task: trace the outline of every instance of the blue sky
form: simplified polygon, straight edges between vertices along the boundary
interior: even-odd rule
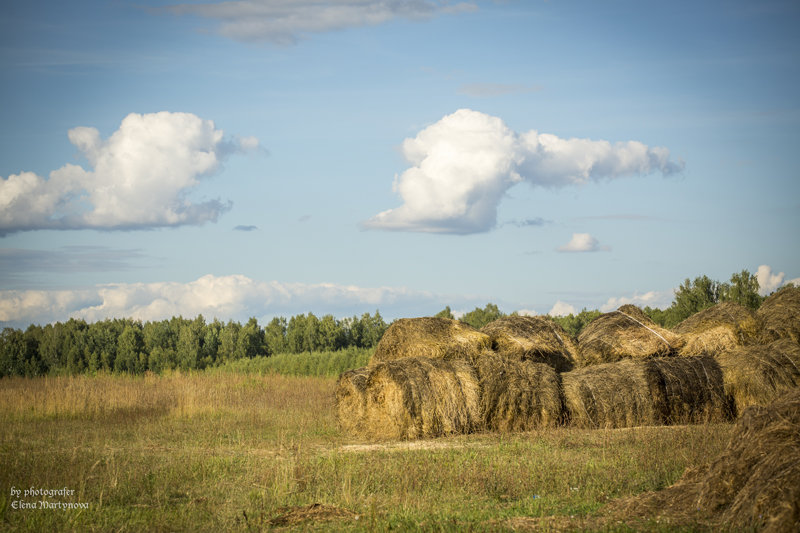
[[[0,324],[16,326],[82,317],[92,321],[118,315],[157,320],[177,314],[241,319],[312,312],[343,317],[379,309],[386,318],[429,315],[448,305],[460,313],[492,301],[508,312],[556,313],[587,308],[611,309],[623,303],[666,307],[681,280],[705,274],[722,281],[743,268],[758,273],[765,293],[800,276],[800,178],[794,158],[800,142],[800,6],[795,2],[627,2],[276,0],[228,2],[53,2],[3,2],[0,25]]]

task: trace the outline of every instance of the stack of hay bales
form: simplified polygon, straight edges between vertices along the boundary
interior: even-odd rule
[[[526,431],[542,427],[554,427],[562,421],[563,403],[560,379],[555,370],[547,364],[512,359],[493,353],[484,353],[475,363],[480,389],[480,409],[484,428],[493,431],[503,432]]]
[[[491,339],[486,335],[465,324],[455,320],[436,317],[425,317],[421,318],[399,319],[393,322],[383,335],[370,362],[372,364],[404,358],[416,357],[473,360],[485,350],[491,348]]]
[[[800,343],[800,287],[786,287],[775,292],[764,301],[757,312],[757,316],[762,324],[762,342],[767,343],[783,338],[792,339],[795,343]]]
[[[614,362],[627,358],[643,358],[673,355],[680,346],[680,336],[657,325],[643,312],[637,306],[625,305],[615,311],[601,315],[586,326],[578,336],[579,365],[584,366]]]
[[[674,332],[682,336],[682,345],[679,351],[680,355],[688,356],[705,355],[716,355],[728,350],[756,342],[760,329],[754,312],[738,304],[731,302],[725,302],[713,306],[692,315],[674,328]]]
[[[346,432],[352,434],[362,434],[363,430],[366,402],[366,386],[369,375],[369,368],[365,367],[344,372],[340,375],[336,385],[335,394],[336,417],[340,427]]]
[[[766,345],[758,345],[742,347],[720,355],[718,359],[722,369],[726,394],[731,398],[737,413],[752,405],[766,405],[788,390],[800,387],[800,346],[788,337]]]
[[[575,360],[577,356],[577,348],[571,338],[558,324],[544,317],[517,316],[513,315],[500,318],[484,326],[480,331],[490,336],[494,351],[507,358],[548,364],[558,372],[570,371],[575,365]]]
[[[472,432],[480,427],[479,391],[477,378],[471,365],[467,361],[416,357],[378,363],[368,370],[364,393],[363,422],[360,426],[360,433],[376,439],[414,439]]]
[[[649,425],[697,423],[726,420],[729,415],[729,407],[724,393],[722,375],[718,364],[711,357],[678,358],[671,357],[620,361],[582,368],[561,375],[565,400],[566,416],[570,425],[588,428],[613,428]]]
[[[794,389],[767,406],[753,406],[744,411],[724,452],[708,465],[689,469],[676,484],[666,489],[615,502],[604,511],[608,515],[626,518],[640,517],[664,519],[673,524],[700,524],[717,530],[781,532],[800,531],[800,390]]]

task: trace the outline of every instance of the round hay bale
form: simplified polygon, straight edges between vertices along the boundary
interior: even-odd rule
[[[800,530],[800,390],[796,389],[780,397],[768,406],[753,406],[743,412],[724,454],[712,462],[705,477],[700,484],[697,506],[704,512],[721,515],[722,523],[735,528],[750,528],[763,531],[784,532]]]
[[[499,354],[509,358],[548,364],[558,372],[569,371],[575,366],[577,347],[571,338],[558,324],[544,317],[516,316],[504,316],[484,326],[480,331],[488,335],[491,339],[493,349]]]
[[[436,317],[398,319],[391,324],[379,342],[369,364],[374,364],[403,358],[418,357],[472,360],[492,345],[489,336],[476,330],[470,326],[455,320]]]
[[[762,324],[762,340],[764,344],[783,338],[789,338],[800,344],[800,287],[786,287],[770,295],[762,304],[756,313]]]
[[[703,423],[729,419],[730,411],[723,387],[722,373],[718,363],[710,357],[675,358],[668,357],[639,360],[626,360],[583,368],[561,375],[567,416],[571,425],[590,428],[610,428],[649,425]]]
[[[766,405],[785,392],[800,386],[800,345],[789,339],[781,339],[770,344],[742,347],[721,355],[718,359],[722,369],[725,391],[732,400],[736,412],[740,413],[746,408],[752,405]]]
[[[616,363],[607,363],[579,369],[561,374],[566,414],[569,424],[577,427],[590,428],[613,428],[660,424],[660,413],[652,391],[659,389],[659,376],[647,366],[633,360],[624,360]]]
[[[553,368],[546,364],[512,359],[493,353],[486,353],[477,359],[475,364],[480,388],[480,409],[484,426],[487,430],[503,432],[526,431],[542,427],[554,427],[563,421],[563,400],[559,376]]]
[[[738,304],[731,302],[724,302],[703,310],[691,316],[675,327],[673,331],[682,336],[682,345],[678,354],[691,356],[702,355],[717,355],[740,346],[755,343],[760,333],[760,328],[754,312]]]
[[[363,429],[364,414],[366,403],[366,384],[370,371],[369,366],[344,372],[338,378],[335,391],[335,404],[337,420],[341,429],[346,433],[357,435],[361,433]]]
[[[654,372],[657,376],[657,386],[652,392],[662,424],[693,424],[725,421],[731,417],[731,409],[724,388],[722,371],[718,362],[709,356],[679,358],[673,357],[647,359],[640,363],[647,367],[647,373]],[[654,381],[649,379],[651,386]]]
[[[578,336],[578,347],[579,365],[583,366],[613,362],[628,358],[640,358],[673,355],[680,344],[679,336],[657,325],[637,307],[632,305],[624,305],[617,310],[600,316],[588,324]]]
[[[479,389],[477,378],[473,369],[466,361],[429,358],[404,358],[376,364],[371,370],[366,383],[366,397],[363,433],[375,439],[413,439],[455,434],[469,433],[480,426]]]

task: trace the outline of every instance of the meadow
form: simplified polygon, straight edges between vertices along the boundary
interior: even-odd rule
[[[561,428],[514,434],[486,433],[409,442],[363,442],[343,435],[334,417],[334,376],[288,376],[256,368],[225,367],[213,371],[136,376],[110,375],[0,379],[0,529],[15,531],[171,531],[352,530],[497,531],[547,526],[615,531],[645,530],[672,531],[668,526],[651,521],[628,526],[618,522],[592,522],[609,500],[665,487],[677,480],[687,466],[703,463],[723,450],[733,427],[729,424],[596,430]],[[30,496],[13,492],[28,489],[71,490],[72,495]],[[19,509],[21,501],[37,507],[46,499],[52,508]],[[51,504],[84,504],[67,510]]]

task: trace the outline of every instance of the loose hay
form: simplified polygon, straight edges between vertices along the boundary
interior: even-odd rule
[[[800,344],[800,287],[787,287],[772,294],[763,302],[756,314],[762,323],[762,343],[768,343],[783,338],[789,338]]]
[[[632,305],[624,305],[617,310],[600,316],[588,324],[578,336],[578,345],[579,365],[583,366],[620,361],[627,358],[641,358],[673,355],[680,345],[680,336],[658,326],[637,307]]]
[[[359,516],[351,511],[333,506],[318,503],[314,503],[306,506],[286,507],[278,509],[279,514],[267,522],[272,526],[291,526],[300,524],[311,521],[316,523],[333,520],[358,520]]]
[[[722,355],[718,359],[722,368],[725,392],[732,400],[738,413],[752,405],[766,405],[785,392],[800,386],[800,345],[789,339],[782,339],[766,345],[742,347]]]
[[[367,367],[348,371],[341,374],[336,384],[335,399],[337,420],[341,429],[346,433],[354,435],[360,434],[363,429],[364,413],[366,405],[366,385],[369,374],[370,368]]]
[[[674,332],[681,335],[683,341],[679,353],[683,355],[717,355],[723,352],[740,346],[754,343],[760,333],[760,328],[754,312],[738,304],[731,302],[724,302],[701,311],[689,317],[674,328]]]
[[[473,369],[466,361],[428,358],[405,358],[376,364],[372,369],[366,383],[366,401],[363,434],[376,439],[413,439],[471,432],[480,425],[479,390],[477,378]]]
[[[701,524],[706,527],[729,530],[754,530],[772,533],[800,531],[800,389],[796,389],[780,397],[769,406],[753,406],[744,411],[724,452],[708,465],[689,469],[677,483],[666,489],[614,502],[604,511],[604,515],[629,520],[636,517],[660,518],[674,524]]]
[[[502,432],[526,431],[542,427],[552,427],[562,422],[563,402],[559,377],[555,370],[547,364],[516,360],[492,353],[486,353],[477,359],[476,367],[480,388],[480,410],[485,429]]]
[[[561,375],[565,400],[566,414],[570,424],[578,427],[595,428],[613,428],[649,425],[699,423],[728,419],[730,411],[724,391],[720,366],[710,357],[689,358],[656,358],[644,360],[627,360],[579,369]]]
[[[472,360],[491,345],[490,337],[459,321],[436,317],[425,317],[422,318],[398,319],[388,328],[379,342],[370,364],[374,364],[403,358],[418,357]]]
[[[577,347],[571,338],[558,324],[544,317],[516,316],[504,316],[484,326],[480,331],[488,335],[491,339],[493,349],[501,355],[525,361],[545,363],[553,367],[557,372],[570,371],[575,365]]]

